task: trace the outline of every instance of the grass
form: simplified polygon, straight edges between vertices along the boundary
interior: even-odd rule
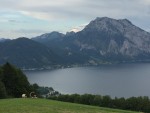
[[[22,98],[18,99],[1,99],[0,102],[0,113],[138,113],[140,112],[136,112],[120,110],[106,108],[90,106],[86,105],[76,104],[64,102],[60,102],[51,100],[43,99],[25,99]]]

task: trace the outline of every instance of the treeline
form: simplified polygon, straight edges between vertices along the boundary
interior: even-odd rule
[[[146,97],[133,97],[125,99],[126,98],[115,98],[113,99],[109,96],[94,95],[88,94],[81,95],[77,94],[74,94],[70,95],[66,95],[52,96],[47,99],[49,99],[61,101],[75,103],[90,105],[104,107],[119,109],[126,110],[138,111],[148,113],[150,113],[150,100],[149,98],[145,96]]]
[[[21,97],[22,94],[25,94],[29,97],[30,92],[32,91],[36,92],[35,87],[35,85],[31,85],[28,81],[27,77],[24,74],[20,69],[16,68],[12,65],[8,63],[7,63],[2,66],[0,66],[0,99],[5,98],[16,98]]]
[[[39,86],[39,85],[35,83],[35,84],[32,85],[35,91],[38,96],[39,97],[43,98],[44,97],[49,98],[47,97],[54,96],[58,96],[61,94],[57,91],[56,91],[51,87],[47,87]]]

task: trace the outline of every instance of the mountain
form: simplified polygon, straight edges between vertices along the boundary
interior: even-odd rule
[[[149,33],[134,25],[129,20],[125,19],[120,19],[118,20],[106,17],[98,17],[92,21],[82,30],[78,32],[68,32],[65,34],[60,33],[55,31],[50,33],[43,34],[43,35],[32,38],[33,39],[21,38],[10,40],[2,39],[0,42],[0,64],[4,64],[5,62],[9,62],[19,67],[24,68],[45,68],[63,65],[90,65],[109,64],[113,63],[136,62],[150,62],[150,33]]]
[[[39,42],[51,49],[60,56],[61,56],[61,57],[65,63],[65,65],[74,64],[80,64],[78,63],[83,64],[87,61],[86,56],[83,55],[78,52],[79,51],[70,50],[70,48],[74,46],[72,43],[73,39],[72,41],[72,35],[76,34],[73,32],[67,32],[67,34],[66,35],[58,32],[50,32],[52,33],[47,33],[40,36],[38,36],[31,39],[38,42]],[[76,50],[76,46],[74,49]],[[68,39],[66,38],[69,37]],[[73,51],[73,56],[72,54]]]
[[[112,63],[125,62],[150,61],[150,33],[147,32],[132,24],[129,20],[125,19],[120,19],[118,20],[106,17],[102,17],[102,18],[99,17],[89,23],[82,31],[76,33],[72,32],[65,35],[57,35],[57,38],[53,37],[50,32],[45,38],[41,38],[43,37],[41,36],[36,37],[33,39],[45,45],[50,48],[65,59],[68,63],[73,63],[88,64],[97,65],[103,63]],[[37,39],[41,39],[42,40],[37,40]],[[58,32],[55,34],[59,34]],[[48,41],[46,40],[51,39]]]
[[[53,32],[44,34],[40,36],[38,36],[34,38],[31,38],[34,40],[48,45],[49,42],[52,41],[54,42],[55,41],[61,40],[65,35],[61,33],[54,31]]]
[[[97,40],[98,46],[96,46],[97,49],[98,47],[102,54],[100,55],[106,55],[110,53],[117,54],[115,55],[119,54],[130,57],[134,57],[144,53],[148,53],[150,52],[150,48],[149,44],[150,40],[150,34],[139,28],[133,25],[130,21],[126,19],[118,20],[108,18],[104,17],[106,18],[98,18],[90,23],[82,32],[80,36],[81,37],[85,37],[84,33],[85,34],[89,34],[88,37],[88,39],[90,39],[94,38],[94,40],[98,39]],[[96,35],[93,37],[94,33]],[[101,45],[105,44],[104,45],[104,46]],[[87,41],[86,43],[88,43]],[[95,42],[94,44],[96,44]],[[103,54],[104,53],[106,54]]]
[[[4,42],[9,40],[11,39],[0,38],[0,42]]]
[[[24,38],[20,38],[12,40],[11,40],[0,43],[0,51],[1,49],[0,56],[0,64],[4,64],[5,62],[9,62],[18,67],[23,68],[27,68],[25,69],[32,68],[40,68],[49,67],[53,65],[58,64],[58,62],[60,59],[54,52],[47,47],[43,45],[40,43],[34,41],[30,39]]]

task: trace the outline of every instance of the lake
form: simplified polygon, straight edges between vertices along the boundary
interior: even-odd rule
[[[52,87],[56,90],[62,93],[67,94],[77,93],[81,94],[88,93],[92,94],[109,95],[112,97],[116,97],[114,96],[121,97],[142,96],[149,96],[150,98],[150,64],[124,64],[120,65],[109,65],[94,67],[83,67],[69,68],[52,70],[36,71],[24,71],[27,76],[30,83],[36,83],[41,86],[47,86]]]

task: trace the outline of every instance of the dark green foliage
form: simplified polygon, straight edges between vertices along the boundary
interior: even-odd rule
[[[17,78],[16,74],[17,76],[17,72],[15,68],[8,63],[7,63],[2,67],[3,71],[3,76],[4,78],[2,80],[5,85],[8,96],[9,95],[14,97],[15,95],[16,83],[15,85]]]
[[[106,107],[104,106],[112,107],[112,100],[110,96],[106,95],[107,96],[103,96],[102,101],[102,102],[101,106]]]
[[[54,89],[50,87],[39,87],[37,90],[37,92],[41,95],[46,95],[51,92],[55,90]]]
[[[5,98],[7,94],[6,95],[6,90],[5,86],[2,81],[3,77],[2,69],[0,67],[0,98]]]
[[[3,77],[3,73],[1,67],[0,69],[0,79],[1,81]]]
[[[6,90],[5,86],[1,80],[0,81],[0,100],[2,98],[6,98],[7,94],[6,95]]]
[[[150,99],[149,98],[145,96],[146,97],[136,97],[138,98],[134,97],[128,98],[126,101],[127,105],[126,103],[126,109],[129,109],[135,111],[143,111],[147,113],[150,113]]]
[[[40,97],[44,96],[43,95],[48,97],[49,96],[53,96],[61,94],[57,91],[53,91],[55,90],[51,87],[42,87],[38,86],[38,84],[34,83],[36,84],[31,85],[28,81],[27,77],[24,74],[20,69],[16,68],[10,64],[8,63],[4,64],[4,65],[0,67],[0,98],[17,98],[22,96],[22,94],[26,94],[28,98],[30,95],[31,97],[30,93],[33,92],[36,96]]]
[[[106,107],[118,109],[129,110],[135,111],[139,111],[147,113],[150,113],[150,99],[147,97],[132,97],[127,99],[123,98],[119,98],[115,97],[113,100],[111,97],[107,95],[106,96],[96,95],[87,94],[81,95],[77,94],[73,94],[71,95],[64,95],[50,96],[49,99],[57,100],[62,101],[76,103],[84,104],[89,105],[99,106],[102,107]]]
[[[126,102],[125,98],[119,98],[115,97],[114,102],[114,106],[112,107],[116,108],[114,107],[121,109],[126,109]]]
[[[80,101],[82,104],[86,104],[89,105],[93,103],[94,96],[90,94],[83,94],[85,95],[81,95],[80,100]]]
[[[31,91],[34,92],[37,96],[42,98],[43,97],[55,96],[61,94],[57,91],[56,91],[51,87],[45,87],[39,86],[39,85],[35,83],[36,84],[32,84],[31,87]]]
[[[23,93],[28,94],[29,94],[29,92],[31,88],[30,89],[30,84],[27,79],[27,78],[20,69],[15,68],[15,67],[8,63],[4,64],[0,69],[0,98],[6,98],[6,94],[8,98],[9,97],[21,97],[21,96]]]

